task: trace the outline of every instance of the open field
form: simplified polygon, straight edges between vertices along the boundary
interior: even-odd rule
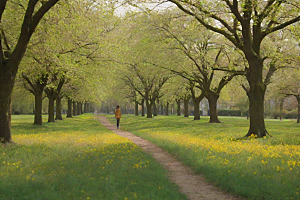
[[[249,121],[243,118],[219,117],[225,123],[217,124],[207,124],[208,118],[204,117],[199,121],[193,121],[192,118],[186,118],[174,116],[159,116],[152,119],[148,119],[143,117],[123,116],[121,120],[121,128],[144,138],[165,149],[177,157],[186,164],[192,166],[197,173],[202,173],[210,181],[229,192],[234,193],[252,199],[270,199],[274,200],[295,199],[300,199],[300,125],[290,120],[281,121],[277,120],[266,120],[266,126],[270,134],[274,136],[260,139],[239,139],[246,134],[249,125]],[[111,121],[114,122],[113,116],[108,116]]]
[[[65,119],[56,123],[46,123],[42,126],[32,126],[33,116],[25,115],[13,116],[12,123],[12,131],[13,139],[17,144],[4,147],[0,145],[0,199],[6,200],[11,199],[98,199],[116,200],[135,199],[185,199],[185,196],[178,192],[178,188],[174,184],[170,183],[166,175],[166,171],[153,159],[129,140],[116,135],[102,126],[95,118],[93,114],[86,114],[70,119]]]

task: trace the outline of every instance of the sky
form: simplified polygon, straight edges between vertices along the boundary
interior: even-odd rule
[[[159,10],[166,9],[170,7],[174,7],[175,6],[171,3],[169,2],[165,2],[160,4],[156,3],[152,3],[142,4],[137,5],[141,8],[134,7],[129,5],[123,6],[121,6],[116,9],[116,14],[121,15],[125,14],[127,11],[132,10],[132,11],[136,10],[140,10],[140,11],[144,9],[145,11],[146,9],[153,10]]]

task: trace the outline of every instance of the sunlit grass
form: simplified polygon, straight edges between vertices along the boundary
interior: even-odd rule
[[[178,188],[168,180],[165,170],[148,155],[143,152],[140,148],[128,140],[114,134],[105,128],[95,119],[94,115],[89,114],[85,114],[71,119],[65,119],[56,123],[46,123],[42,126],[38,126],[32,125],[33,120],[33,116],[13,116],[12,125],[12,131],[13,139],[16,145],[6,146],[0,146],[0,199],[98,199],[108,199],[106,200],[117,199],[186,199],[183,195],[178,192]]]
[[[252,138],[246,139],[240,139],[248,132],[249,120],[242,118],[237,118],[221,117],[222,124],[213,124],[207,123],[208,119],[204,117],[199,121],[194,121],[190,118],[186,118],[174,116],[167,117],[161,116],[150,119],[140,117],[126,116],[122,118],[121,125],[123,129],[130,131],[160,146],[175,155],[186,164],[192,166],[197,172],[205,175],[209,181],[222,188],[230,192],[252,199],[270,199],[274,200],[291,199],[300,199],[300,126],[293,121],[266,120],[266,125],[270,134],[274,136],[273,138],[268,137],[259,139]]]

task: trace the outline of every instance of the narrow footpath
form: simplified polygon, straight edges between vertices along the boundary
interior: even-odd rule
[[[222,192],[214,186],[206,182],[204,178],[200,175],[194,174],[192,169],[184,165],[180,162],[173,156],[167,152],[150,142],[129,132],[126,132],[116,128],[116,126],[111,124],[105,116],[99,116],[100,121],[104,126],[118,135],[130,139],[134,143],[142,148],[146,152],[148,153],[160,163],[164,168],[168,170],[170,180],[179,186],[181,192],[186,195],[189,200],[237,200],[241,199],[230,194]]]

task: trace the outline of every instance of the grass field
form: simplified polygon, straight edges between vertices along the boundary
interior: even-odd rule
[[[148,119],[143,117],[127,116],[123,116],[121,120],[121,128],[149,140],[168,151],[186,164],[192,166],[197,173],[202,173],[211,182],[229,192],[251,199],[281,200],[290,199],[300,199],[300,125],[292,121],[266,120],[266,126],[270,134],[274,136],[273,138],[268,137],[260,139],[240,139],[247,133],[249,125],[249,120],[242,118],[219,117],[223,123],[217,124],[210,124],[207,117],[202,117],[200,121],[193,121],[192,118],[186,118],[174,116],[159,116],[152,119]],[[111,121],[115,120],[110,116]]]
[[[159,199],[163,200],[168,199],[186,199],[185,196],[178,192],[178,187],[169,182],[164,169],[138,147],[128,140],[114,134],[106,129],[96,120],[94,115],[86,114],[70,119],[65,119],[56,123],[46,123],[42,126],[33,126],[33,116],[19,115],[21,116],[13,116],[12,123],[12,131],[13,139],[16,145],[4,146],[0,144],[0,200],[46,199],[50,200],[67,199],[125,200],[138,199]]]

